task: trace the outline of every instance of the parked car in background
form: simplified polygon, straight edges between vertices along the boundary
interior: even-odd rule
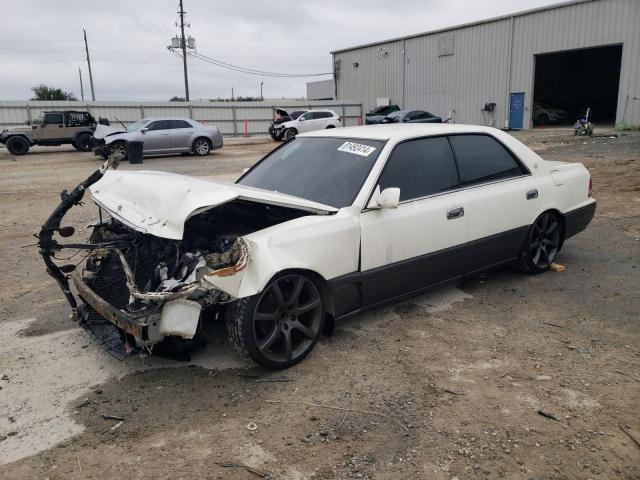
[[[58,146],[64,144],[70,144],[80,151],[90,151],[89,143],[97,124],[93,116],[85,111],[46,111],[36,120],[24,126],[7,128],[0,132],[0,144],[5,144],[10,153],[14,155],[22,155],[27,153],[30,147],[35,145],[50,146]]]
[[[388,105],[384,106],[380,106],[373,109],[368,112],[365,117],[365,124],[375,124],[380,123],[383,118],[393,112],[400,110],[399,105]]]
[[[534,102],[532,113],[532,121],[534,125],[540,125],[542,126],[551,124],[570,123],[569,113],[563,109],[550,107],[550,106],[542,102]]]
[[[273,125],[273,132],[271,135],[273,139],[288,141],[295,137],[298,134],[318,130],[335,128],[343,126],[341,117],[331,110],[310,110],[305,112],[296,119]]]
[[[274,140],[278,141],[282,140],[282,136],[284,132],[284,129],[276,128],[276,127],[281,124],[292,120],[296,120],[300,116],[308,110],[297,110],[290,113],[283,109],[276,107],[274,110],[274,114],[273,121],[268,130],[270,135]]]
[[[379,123],[385,124],[388,123],[442,123],[442,118],[428,112],[420,110],[399,110],[386,115]]]
[[[144,155],[150,155],[180,153],[190,153],[201,156],[206,155],[212,150],[223,147],[222,135],[217,127],[204,125],[194,120],[186,118],[146,118],[138,121],[124,129],[113,127],[102,127],[96,132],[95,145],[95,152],[105,158],[113,154],[121,160],[126,158],[126,141],[140,141],[144,143],[143,148]]]
[[[315,131],[303,134],[265,156],[234,183],[200,179],[163,172],[117,171],[97,172],[80,186],[89,189],[101,213],[93,226],[89,254],[71,276],[75,290],[68,289],[63,271],[54,264],[49,232],[39,237],[48,272],[57,278],[74,311],[76,294],[81,302],[78,311],[87,315],[96,312],[121,330],[129,345],[146,348],[167,338],[196,344],[206,319],[225,318],[228,339],[241,355],[267,368],[284,368],[299,362],[312,350],[328,322],[345,318],[449,281],[461,279],[498,266],[512,264],[531,274],[545,272],[567,240],[587,227],[596,209],[589,172],[581,163],[548,161],[508,134],[495,128],[465,125],[402,125],[390,124]],[[57,207],[48,232],[59,230],[65,208]],[[62,202],[77,202],[77,188]]]

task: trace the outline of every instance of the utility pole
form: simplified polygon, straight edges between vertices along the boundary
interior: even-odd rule
[[[232,87],[231,90],[232,95],[231,96],[231,100],[234,101],[234,87]]]
[[[181,43],[182,54],[183,60],[184,76],[185,88],[185,97],[186,101],[190,101],[188,81],[187,64],[187,55],[186,48],[187,48],[184,29],[184,19],[183,0],[179,0],[180,14]]]
[[[92,101],[95,101],[95,95],[91,66],[89,52],[88,48],[86,31],[87,30],[83,29],[84,35],[84,39],[85,45],[86,55],[88,66],[89,75],[91,92],[92,97]]]
[[[84,101],[84,93],[83,86],[82,75],[80,67],[78,68],[80,84],[81,92],[81,100]]]
[[[262,80],[260,83],[260,100],[262,101],[264,100],[263,93],[263,86],[264,82]]]

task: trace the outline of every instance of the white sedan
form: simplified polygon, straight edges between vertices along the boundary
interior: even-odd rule
[[[159,172],[109,172],[91,187],[92,198],[102,212],[91,239],[92,250],[82,271],[72,275],[75,291],[86,311],[100,314],[125,332],[129,342],[144,348],[168,338],[186,347],[197,341],[207,311],[225,319],[229,340],[242,355],[267,368],[285,368],[303,359],[334,321],[423,291],[438,284],[457,280],[500,265],[513,264],[532,274],[546,271],[567,239],[586,228],[595,212],[589,171],[581,164],[545,161],[523,144],[500,130],[478,126],[421,124],[364,126],[327,130],[300,135],[265,156],[234,184],[203,180]]]

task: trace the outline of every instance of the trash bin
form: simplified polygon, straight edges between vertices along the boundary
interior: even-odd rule
[[[127,154],[129,163],[134,164],[139,164],[143,163],[143,142],[139,141],[128,141],[127,144]]]

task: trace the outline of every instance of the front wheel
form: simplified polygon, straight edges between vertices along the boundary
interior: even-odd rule
[[[524,271],[528,273],[540,273],[548,269],[553,262],[560,248],[561,240],[561,225],[558,216],[552,212],[544,212],[536,221],[531,228],[519,257],[518,266]]]
[[[193,153],[200,156],[205,156],[210,152],[211,148],[211,144],[209,140],[201,137],[194,140],[192,148]]]
[[[297,134],[298,133],[296,129],[292,128],[290,128],[284,131],[283,139],[286,143],[287,142],[293,139]]]
[[[125,141],[118,141],[113,143],[107,147],[108,153],[108,158],[113,158],[116,162],[120,162],[126,159],[127,155],[127,150]]]
[[[13,155],[22,155],[26,154],[29,150],[30,145],[28,141],[24,137],[18,136],[14,136],[7,139],[6,146],[9,152]]]
[[[278,276],[271,280],[262,292],[254,296],[240,299],[228,308],[226,319],[227,336],[230,342],[241,355],[266,368],[280,369],[289,367],[301,361],[315,346],[323,329],[326,311],[324,293],[312,278],[302,273],[291,273]]]

